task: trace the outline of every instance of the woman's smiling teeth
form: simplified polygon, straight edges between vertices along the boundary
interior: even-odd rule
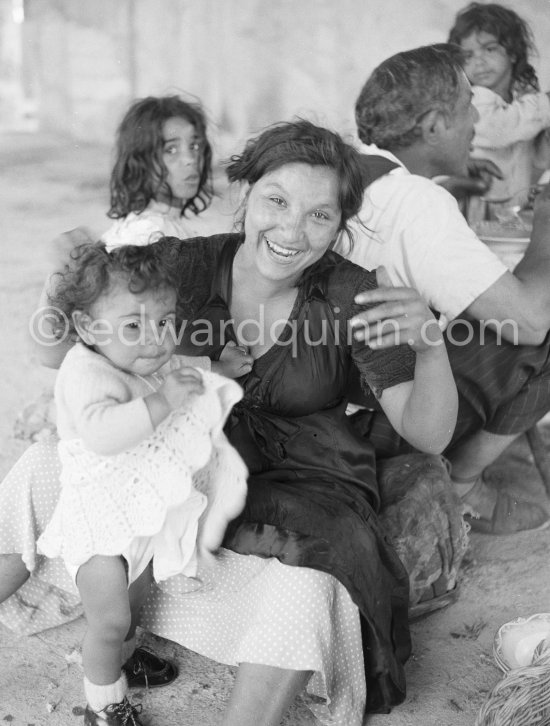
[[[301,253],[301,250],[290,250],[286,248],[282,247],[271,241],[266,237],[264,237],[267,245],[271,252],[278,256],[286,258],[291,258],[296,256]]]

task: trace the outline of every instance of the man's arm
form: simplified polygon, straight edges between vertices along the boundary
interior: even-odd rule
[[[533,227],[530,243],[524,257],[512,273],[505,273],[483,293],[477,297],[465,311],[468,316],[481,320],[496,320],[498,324],[508,320],[514,321],[516,325],[503,325],[502,334],[505,339],[522,344],[538,345],[543,341],[550,327],[550,184],[541,193],[536,200]],[[517,330],[516,339],[513,335]]]
[[[494,321],[493,328],[500,326],[502,338],[523,344],[541,344],[550,325],[550,262],[548,258],[550,243],[550,188],[541,193],[537,199],[532,240],[525,257],[515,274],[511,273],[490,249],[476,237],[449,193],[431,180],[412,175],[393,178],[389,176],[373,183],[365,196],[364,232],[359,228],[355,236],[359,239],[349,256],[353,261],[367,269],[372,269],[382,264],[387,268],[394,285],[404,285],[417,289],[431,307],[451,321],[455,318],[468,317],[482,321]],[[514,325],[503,322],[514,320]]]
[[[432,180],[447,190],[459,201],[472,195],[481,195],[487,192],[490,188],[494,178],[503,179],[502,171],[495,163],[487,159],[477,159],[471,158],[468,162],[468,176],[445,175],[440,177],[434,177]]]

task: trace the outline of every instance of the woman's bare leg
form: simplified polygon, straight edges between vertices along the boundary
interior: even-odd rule
[[[221,722],[221,726],[279,726],[282,718],[297,696],[307,683],[311,675],[311,671],[296,671],[258,664],[242,663],[238,669],[235,685],[226,711]]]
[[[0,603],[3,602],[16,592],[26,581],[29,578],[30,574],[25,565],[20,554],[0,554]]]

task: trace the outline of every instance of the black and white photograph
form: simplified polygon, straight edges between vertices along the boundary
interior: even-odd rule
[[[0,432],[0,722],[21,726],[550,726],[550,0],[0,0],[1,405]]]

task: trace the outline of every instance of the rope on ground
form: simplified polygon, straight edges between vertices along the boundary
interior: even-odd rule
[[[550,642],[544,639],[535,650],[531,664],[512,670],[493,688],[481,709],[476,719],[475,726],[550,726]]]

